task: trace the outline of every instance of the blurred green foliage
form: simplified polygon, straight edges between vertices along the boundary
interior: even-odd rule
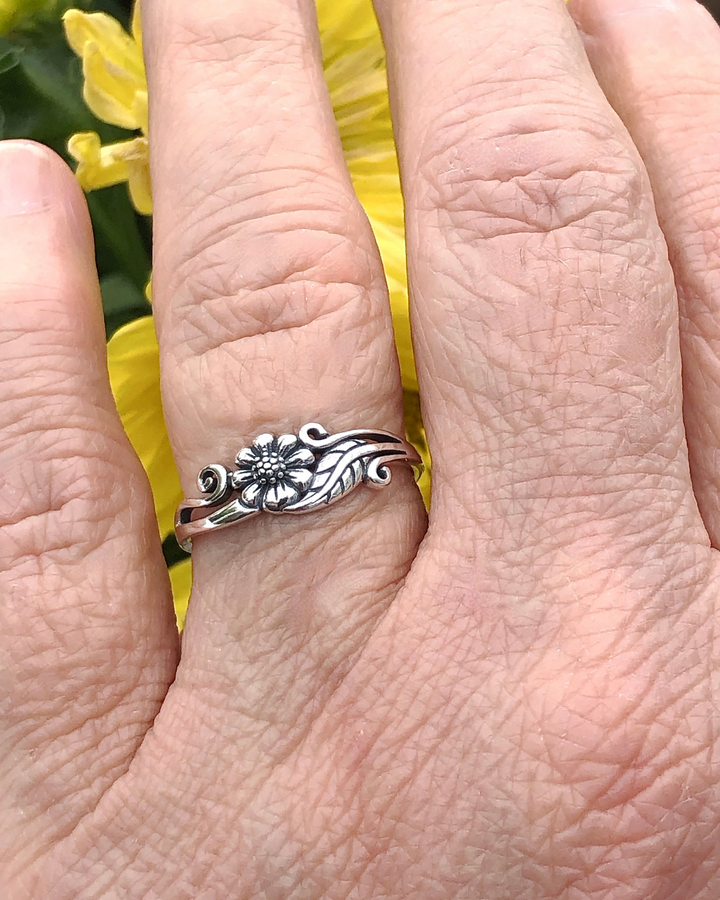
[[[122,3],[117,0],[68,0],[56,3],[19,21],[14,29],[0,38],[0,138],[30,138],[50,146],[70,163],[66,148],[67,139],[73,132],[92,130],[99,133],[104,143],[127,138],[129,133],[97,120],[83,102],[81,62],[68,47],[62,28],[62,13],[72,5],[86,10],[108,12],[128,27],[130,2]],[[150,221],[134,212],[125,184],[87,195],[95,233],[97,265],[101,283],[108,336],[123,323],[149,312],[143,291],[150,273],[151,247]]]

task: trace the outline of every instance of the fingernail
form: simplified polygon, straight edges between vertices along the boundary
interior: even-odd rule
[[[5,217],[38,213],[48,209],[52,199],[51,171],[49,163],[48,151],[31,141],[0,141],[0,215]]]

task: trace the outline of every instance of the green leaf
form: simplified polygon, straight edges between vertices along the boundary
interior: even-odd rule
[[[178,543],[174,534],[170,534],[163,542],[162,546],[166,564],[169,567],[190,557],[190,554],[183,550]]]
[[[139,291],[143,291],[150,274],[150,258],[149,253],[141,237],[138,224],[138,217],[133,208],[125,184],[112,187],[89,193],[87,199],[93,223],[96,241],[96,257],[100,276],[122,270]]]
[[[114,273],[101,279],[100,285],[101,289],[107,334],[108,340],[119,327],[141,316],[149,315],[150,307],[143,293],[122,273]]]
[[[0,74],[5,73],[19,64],[21,53],[20,48],[14,45],[5,38],[0,38]]]

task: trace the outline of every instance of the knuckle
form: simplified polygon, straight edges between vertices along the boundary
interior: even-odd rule
[[[631,221],[648,187],[643,165],[630,143],[604,123],[588,114],[584,121],[581,115],[571,122],[556,114],[548,127],[543,120],[513,122],[509,115],[502,115],[502,125],[495,124],[491,134],[478,138],[478,122],[459,121],[441,125],[420,162],[421,174],[427,186],[427,204],[438,212],[438,225],[454,229],[464,240],[485,239],[506,235],[551,233],[577,225],[585,226],[597,215],[618,225]]]
[[[200,209],[189,233],[194,235],[172,271],[156,271],[161,334],[164,357],[176,374],[166,380],[165,397],[171,407],[181,396],[184,406],[187,395],[183,385],[192,384],[197,396],[213,398],[213,420],[223,430],[240,416],[250,422],[285,421],[288,407],[319,416],[322,409],[364,409],[398,382],[386,286],[373,238],[352,201],[344,208],[322,187],[311,204],[289,185],[284,198],[276,194],[250,212],[241,203],[228,203],[205,217]],[[316,387],[323,384],[321,399]]]
[[[4,470],[4,489],[0,494],[0,533],[2,545],[0,569],[14,578],[24,574],[34,576],[52,564],[72,564],[86,557],[113,537],[119,521],[118,513],[130,503],[128,480],[118,473],[116,462],[126,456],[125,448],[112,447],[106,437],[101,438],[84,429],[60,429],[24,435],[24,442],[33,441],[33,452],[10,462]],[[98,453],[96,445],[100,442],[103,449]]]
[[[249,16],[232,16],[210,17],[203,15],[200,6],[190,5],[164,23],[162,38],[167,61],[181,71],[190,63],[222,69],[231,60],[259,58],[266,62],[270,56],[283,65],[287,60],[288,54],[301,37],[295,18],[287,15],[287,9],[273,0],[267,0],[260,14]],[[228,78],[225,71],[223,78]]]
[[[288,184],[283,197],[277,196],[261,209],[248,209],[248,203],[228,204],[207,214],[200,213],[193,228],[199,236],[185,251],[165,285],[165,295],[172,298],[161,326],[170,328],[171,343],[193,357],[248,339],[305,328],[320,319],[335,318],[336,329],[362,325],[376,317],[377,303],[384,302],[385,288],[372,243],[354,212],[339,207],[336,198],[330,203],[323,189],[316,203],[297,205],[298,189]],[[271,224],[276,215],[282,224]]]

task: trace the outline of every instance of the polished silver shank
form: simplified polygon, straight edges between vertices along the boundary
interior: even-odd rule
[[[238,452],[234,470],[218,464],[207,465],[198,475],[198,489],[205,495],[202,499],[184,500],[178,507],[175,523],[176,534],[181,547],[190,551],[192,537],[229,526],[264,512],[272,514],[304,514],[334,503],[362,483],[379,488],[391,483],[392,474],[387,465],[394,462],[409,462],[419,474],[422,470],[422,461],[414,448],[400,437],[385,431],[360,429],[331,435],[316,422],[303,425],[297,434],[260,434],[251,445]]]

